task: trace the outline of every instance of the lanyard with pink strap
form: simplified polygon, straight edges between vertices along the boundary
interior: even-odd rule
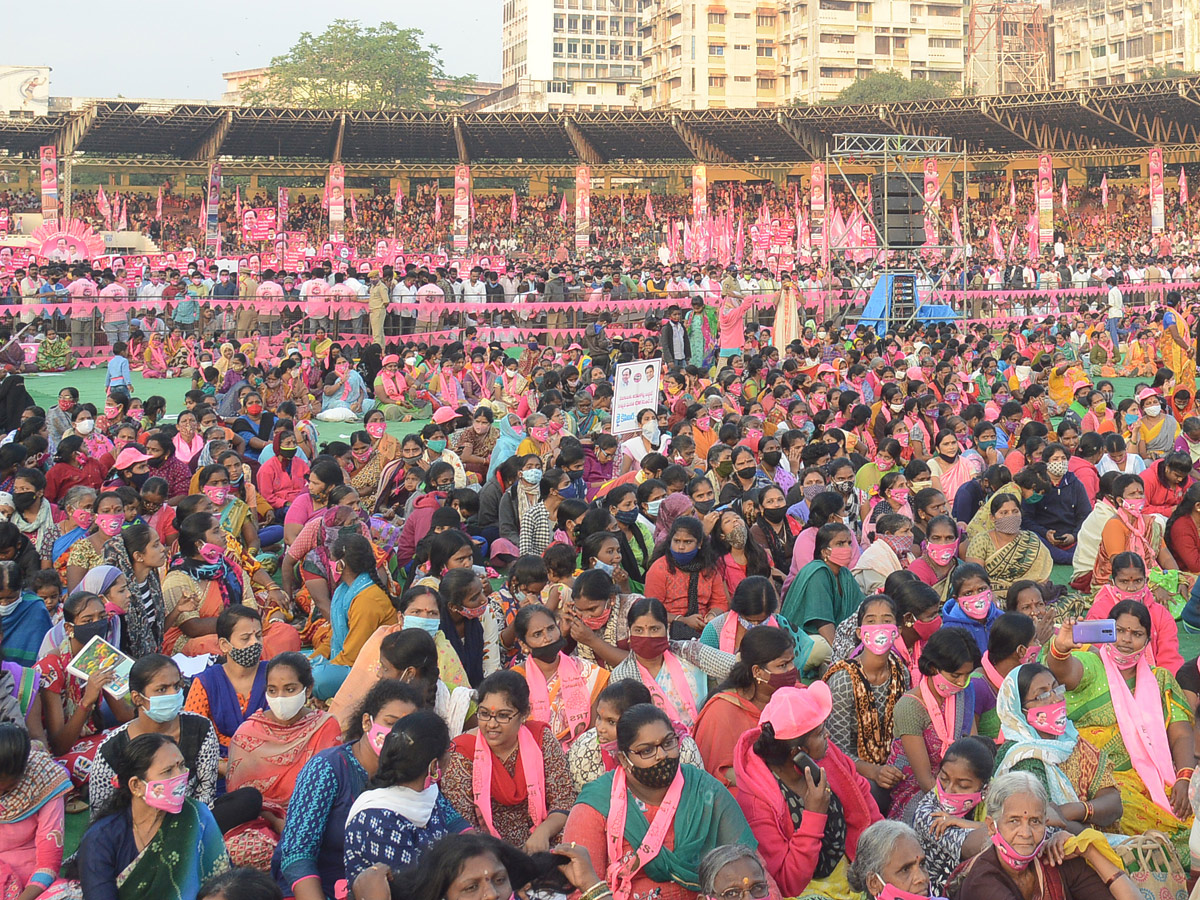
[[[634,877],[646,863],[657,856],[673,823],[679,804],[684,784],[683,768],[678,769],[661,805],[640,844],[626,860],[623,848],[628,802],[625,770],[619,766],[614,770],[609,813],[606,823],[606,841],[608,860],[606,879],[613,892],[614,900],[628,900],[632,892],[632,882]]]
[[[558,673],[563,715],[567,722],[569,734],[563,743],[568,746],[577,735],[587,729],[590,718],[590,693],[576,661],[560,652],[558,659]],[[530,699],[533,718],[549,724],[552,720],[552,710],[546,679],[535,660],[529,659],[525,666],[525,673],[530,692]]]
[[[518,733],[518,745],[519,761],[527,783],[529,814],[535,828],[547,818],[544,765],[540,746],[527,727],[521,726]],[[482,734],[476,734],[472,771],[472,784],[476,805],[490,834],[499,837],[493,823],[492,804],[492,761],[494,755]]]
[[[930,687],[930,679],[926,679],[919,687],[923,702],[936,734],[943,744],[943,749],[948,748],[953,741],[953,732],[957,718],[958,693],[939,703]]]
[[[726,613],[724,622],[722,624],[719,641],[719,649],[728,653],[735,653],[736,636],[739,617],[733,610]],[[776,616],[772,615],[760,624],[769,626],[778,627]]]
[[[691,723],[695,723],[698,715],[694,697],[681,663],[670,650],[663,652],[663,662],[676,691],[680,696],[686,708]],[[658,684],[654,676],[634,657],[643,682],[650,691],[655,705],[664,711],[674,721],[679,712]]]

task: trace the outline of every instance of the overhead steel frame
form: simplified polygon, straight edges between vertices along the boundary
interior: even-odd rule
[[[969,180],[968,155],[965,148],[955,149],[953,138],[942,136],[898,134],[850,134],[834,134],[826,160],[826,179],[836,170],[876,238],[876,250],[868,256],[866,269],[857,271],[858,278],[852,279],[851,295],[845,309],[865,307],[872,291],[866,285],[876,273],[896,269],[891,263],[892,252],[903,253],[904,269],[919,271],[930,285],[934,283],[934,273],[925,257],[932,254],[945,259],[956,253],[965,254],[970,230],[968,191]],[[938,160],[938,196],[942,196],[945,187],[957,171],[962,173],[962,230],[965,245],[942,244],[943,219],[940,206],[925,210],[927,222],[931,217],[939,234],[935,243],[925,245],[920,251],[892,250],[887,235],[888,186],[891,176],[901,176],[916,195],[924,197],[924,160]],[[883,178],[885,227],[880,229],[874,220],[871,210],[858,195],[846,169],[850,166],[872,166]],[[916,318],[921,298],[915,297],[912,315],[902,319],[894,319],[890,305],[888,309],[889,331],[910,323]],[[830,259],[835,252],[864,249],[843,243],[828,244],[828,222],[825,223],[826,253]],[[943,177],[941,164],[944,160],[951,164]],[[917,172],[911,171],[916,162]]]

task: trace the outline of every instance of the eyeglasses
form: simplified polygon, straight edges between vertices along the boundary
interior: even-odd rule
[[[1042,693],[1028,701],[1028,706],[1039,706],[1057,702],[1064,700],[1066,695],[1066,688],[1060,684],[1057,688]]]
[[[744,888],[733,888],[718,894],[709,895],[711,900],[742,900],[746,897],[754,898],[754,900],[762,900],[768,896],[770,891],[769,886],[765,881],[755,882]]]
[[[489,722],[494,721],[499,724],[506,725],[512,722],[520,714],[512,711],[494,711],[483,708],[478,708],[476,714],[478,722]]]
[[[658,744],[638,749],[631,749],[629,752],[641,759],[646,760],[654,759],[661,749],[666,755],[679,747],[680,743],[677,735],[671,732]]]

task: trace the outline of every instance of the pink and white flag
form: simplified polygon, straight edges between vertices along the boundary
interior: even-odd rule
[[[567,222],[567,213],[568,209],[566,196],[563,193],[559,212],[561,222]]]
[[[161,221],[163,208],[163,191],[161,185],[158,190],[156,209],[156,220]]]
[[[442,199],[440,193],[436,197],[434,213],[434,222],[437,223],[441,221],[442,215]]]
[[[1010,178],[1010,206],[1015,207],[1017,202],[1015,184],[1015,179]]]
[[[398,183],[394,200],[394,212],[399,213],[402,209],[404,196],[402,188]]]
[[[517,193],[515,188],[512,190],[510,212],[510,220],[514,225],[518,220],[518,202]]]
[[[620,214],[622,222],[626,219],[627,212],[626,211],[626,204],[624,194],[622,194],[620,198]]]
[[[1188,183],[1187,185],[1186,172],[1181,164],[1178,184],[1179,198],[1179,202],[1181,206],[1185,206],[1189,203]]]
[[[995,220],[993,219],[990,224],[989,237],[993,254],[997,260],[1005,260],[1004,246]]]
[[[1109,199],[1108,194],[1108,188],[1107,177],[1106,173],[1102,175],[1101,192],[1102,205],[1107,209]]]
[[[357,215],[356,200],[355,195],[351,194],[350,197],[350,205],[351,217],[352,221],[357,222]]]
[[[655,214],[650,192],[648,192],[646,197],[645,212],[646,218],[651,222],[655,222]]]
[[[1068,202],[1068,193],[1066,176],[1064,175],[1061,185],[1061,196],[1062,206],[1065,208]]]
[[[119,217],[117,225],[117,230],[124,231],[128,229],[127,216],[127,200],[122,200]]]
[[[1009,241],[1006,260],[1014,260],[1016,257],[1016,250],[1019,233],[1021,226],[1018,224],[1014,224],[1013,231]]]
[[[1030,262],[1037,261],[1039,255],[1040,241],[1040,220],[1037,211],[1030,213],[1027,227],[1028,237],[1028,244],[1027,255]]]

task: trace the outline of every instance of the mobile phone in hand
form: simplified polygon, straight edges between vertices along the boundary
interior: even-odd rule
[[[1115,620],[1111,619],[1081,621],[1073,626],[1072,633],[1073,639],[1076,644],[1108,644],[1115,643],[1116,638],[1115,631]]]

